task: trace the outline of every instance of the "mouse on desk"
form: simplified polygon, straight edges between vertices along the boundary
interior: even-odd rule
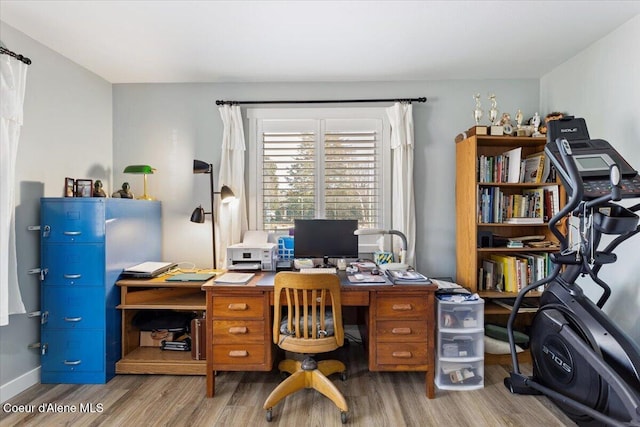
[[[354,278],[359,281],[363,280],[364,279],[364,275],[359,273],[355,273],[357,274],[354,274]]]

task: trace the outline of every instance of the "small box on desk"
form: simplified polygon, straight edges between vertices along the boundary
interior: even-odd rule
[[[180,333],[165,331],[167,330],[158,330],[156,331],[140,331],[140,347],[160,347],[162,341],[173,341]]]

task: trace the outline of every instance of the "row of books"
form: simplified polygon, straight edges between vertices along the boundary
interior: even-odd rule
[[[508,292],[518,292],[523,288],[547,276],[553,268],[548,253],[520,253],[515,255],[495,254],[491,254],[490,257],[482,260],[482,265],[479,269],[478,280],[478,288],[481,290],[490,290]],[[542,288],[536,290],[543,292]]]
[[[551,167],[550,162],[543,151],[531,154],[522,159],[522,148],[518,147],[507,151],[497,156],[491,156],[481,155],[478,157],[477,172],[477,180],[481,183],[541,183],[546,182],[549,176]]]
[[[506,194],[498,187],[479,187],[477,213],[479,223],[539,224],[546,222],[559,211],[559,188],[556,184],[551,186],[523,190],[521,194]]]

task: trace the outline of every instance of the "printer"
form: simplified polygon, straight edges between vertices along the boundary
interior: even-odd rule
[[[227,269],[231,271],[255,271],[259,270],[266,271],[275,271],[277,260],[277,243],[243,243],[235,244],[227,247]]]

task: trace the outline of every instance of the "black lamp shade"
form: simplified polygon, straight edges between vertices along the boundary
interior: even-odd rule
[[[235,196],[232,190],[228,186],[224,185],[221,188],[220,194],[221,196],[221,200],[223,203],[227,203],[235,199]]]
[[[196,223],[204,223],[205,221],[205,214],[204,209],[200,206],[196,208],[195,208],[191,216],[190,221]]]
[[[212,173],[212,165],[203,161],[198,160],[194,160],[193,163],[193,173],[196,174],[208,173]]]

